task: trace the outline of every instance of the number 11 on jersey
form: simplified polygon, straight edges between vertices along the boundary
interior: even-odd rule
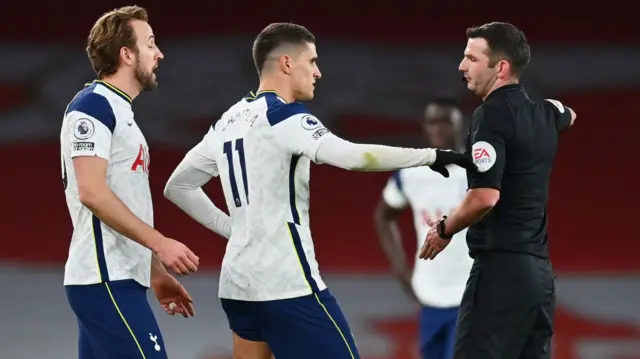
[[[242,179],[246,200],[246,204],[249,204],[249,193],[247,177],[246,164],[244,150],[243,139],[241,138],[234,141],[228,141],[223,144],[223,151],[227,158],[229,171],[229,179],[234,201],[236,207],[241,207],[242,203],[239,194],[236,178],[234,167],[234,151],[233,147],[235,141],[235,149],[238,153]]]

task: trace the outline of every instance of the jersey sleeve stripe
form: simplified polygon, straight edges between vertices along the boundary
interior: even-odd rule
[[[289,195],[292,219],[295,224],[300,224],[300,217],[297,209],[296,202],[295,179],[295,174],[298,162],[299,162],[300,156],[292,156],[290,164],[289,179]]]
[[[113,133],[115,129],[116,119],[111,105],[105,97],[99,94],[87,91],[86,92],[79,94],[69,105],[67,109],[67,114],[75,111],[85,114],[101,122]]]
[[[309,112],[306,108],[302,103],[295,102],[287,104],[281,103],[277,103],[269,107],[267,111],[267,119],[271,126],[274,126],[283,121],[296,115],[301,114],[308,114]]]
[[[107,269],[105,253],[104,254],[103,238],[101,225],[101,221],[94,215],[92,215],[92,223],[96,256],[101,282],[109,282],[109,274]]]
[[[305,255],[300,236],[294,223],[288,222],[287,224],[289,231],[294,247],[297,256],[306,281],[313,294],[317,293],[319,292],[319,288],[316,282],[313,278],[311,274],[311,269],[308,261]]]

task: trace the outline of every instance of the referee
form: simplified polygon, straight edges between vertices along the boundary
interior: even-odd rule
[[[467,239],[470,255],[474,261],[461,304],[456,335],[454,359],[536,359],[549,357],[555,307],[555,281],[549,257],[547,231],[547,209],[549,180],[559,141],[559,133],[571,126],[576,118],[574,111],[555,100],[537,100],[531,97],[519,83],[519,79],[530,59],[530,47],[523,33],[511,24],[495,22],[466,30],[468,41],[459,70],[463,72],[469,90],[484,100],[474,112],[466,146],[478,168],[478,173],[468,172],[468,192],[461,204],[450,216],[434,222],[420,253],[420,259],[432,259],[447,246],[453,235],[468,226]]]

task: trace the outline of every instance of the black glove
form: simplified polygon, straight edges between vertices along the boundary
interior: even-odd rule
[[[471,157],[465,154],[460,153],[452,151],[436,150],[436,159],[433,164],[429,167],[434,171],[439,173],[445,177],[445,178],[449,178],[449,173],[445,166],[452,164],[457,165],[473,172],[477,172],[477,167],[474,163]]]

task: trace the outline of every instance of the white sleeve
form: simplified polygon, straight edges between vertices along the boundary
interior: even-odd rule
[[[111,143],[112,135],[115,129],[116,121],[113,110],[107,99],[101,95],[94,93],[89,93],[73,101],[67,109],[67,140],[69,142],[71,158],[82,156],[97,156],[109,160],[110,156]]]
[[[215,159],[211,156],[210,137],[208,133],[205,139],[188,152],[185,157],[175,170],[169,179],[164,190],[165,197],[175,204],[192,218],[210,230],[226,238],[231,238],[231,220],[229,216],[213,204],[201,187],[213,177],[219,175]]]
[[[386,204],[393,208],[398,209],[402,209],[406,208],[409,204],[408,200],[405,195],[402,189],[402,179],[400,171],[396,171],[393,175],[388,181],[383,191],[382,196]]]
[[[315,116],[311,115],[304,105],[298,102],[286,104],[277,104],[268,109],[267,116],[279,144],[292,154],[304,156],[317,163],[316,152],[319,146],[324,140],[330,132]]]
[[[419,149],[398,147],[370,144],[356,144],[340,138],[332,134],[328,134],[317,149],[317,161],[320,163],[326,163],[344,169],[356,171],[389,171],[412,167],[432,165],[436,158],[436,150],[429,148]]]

